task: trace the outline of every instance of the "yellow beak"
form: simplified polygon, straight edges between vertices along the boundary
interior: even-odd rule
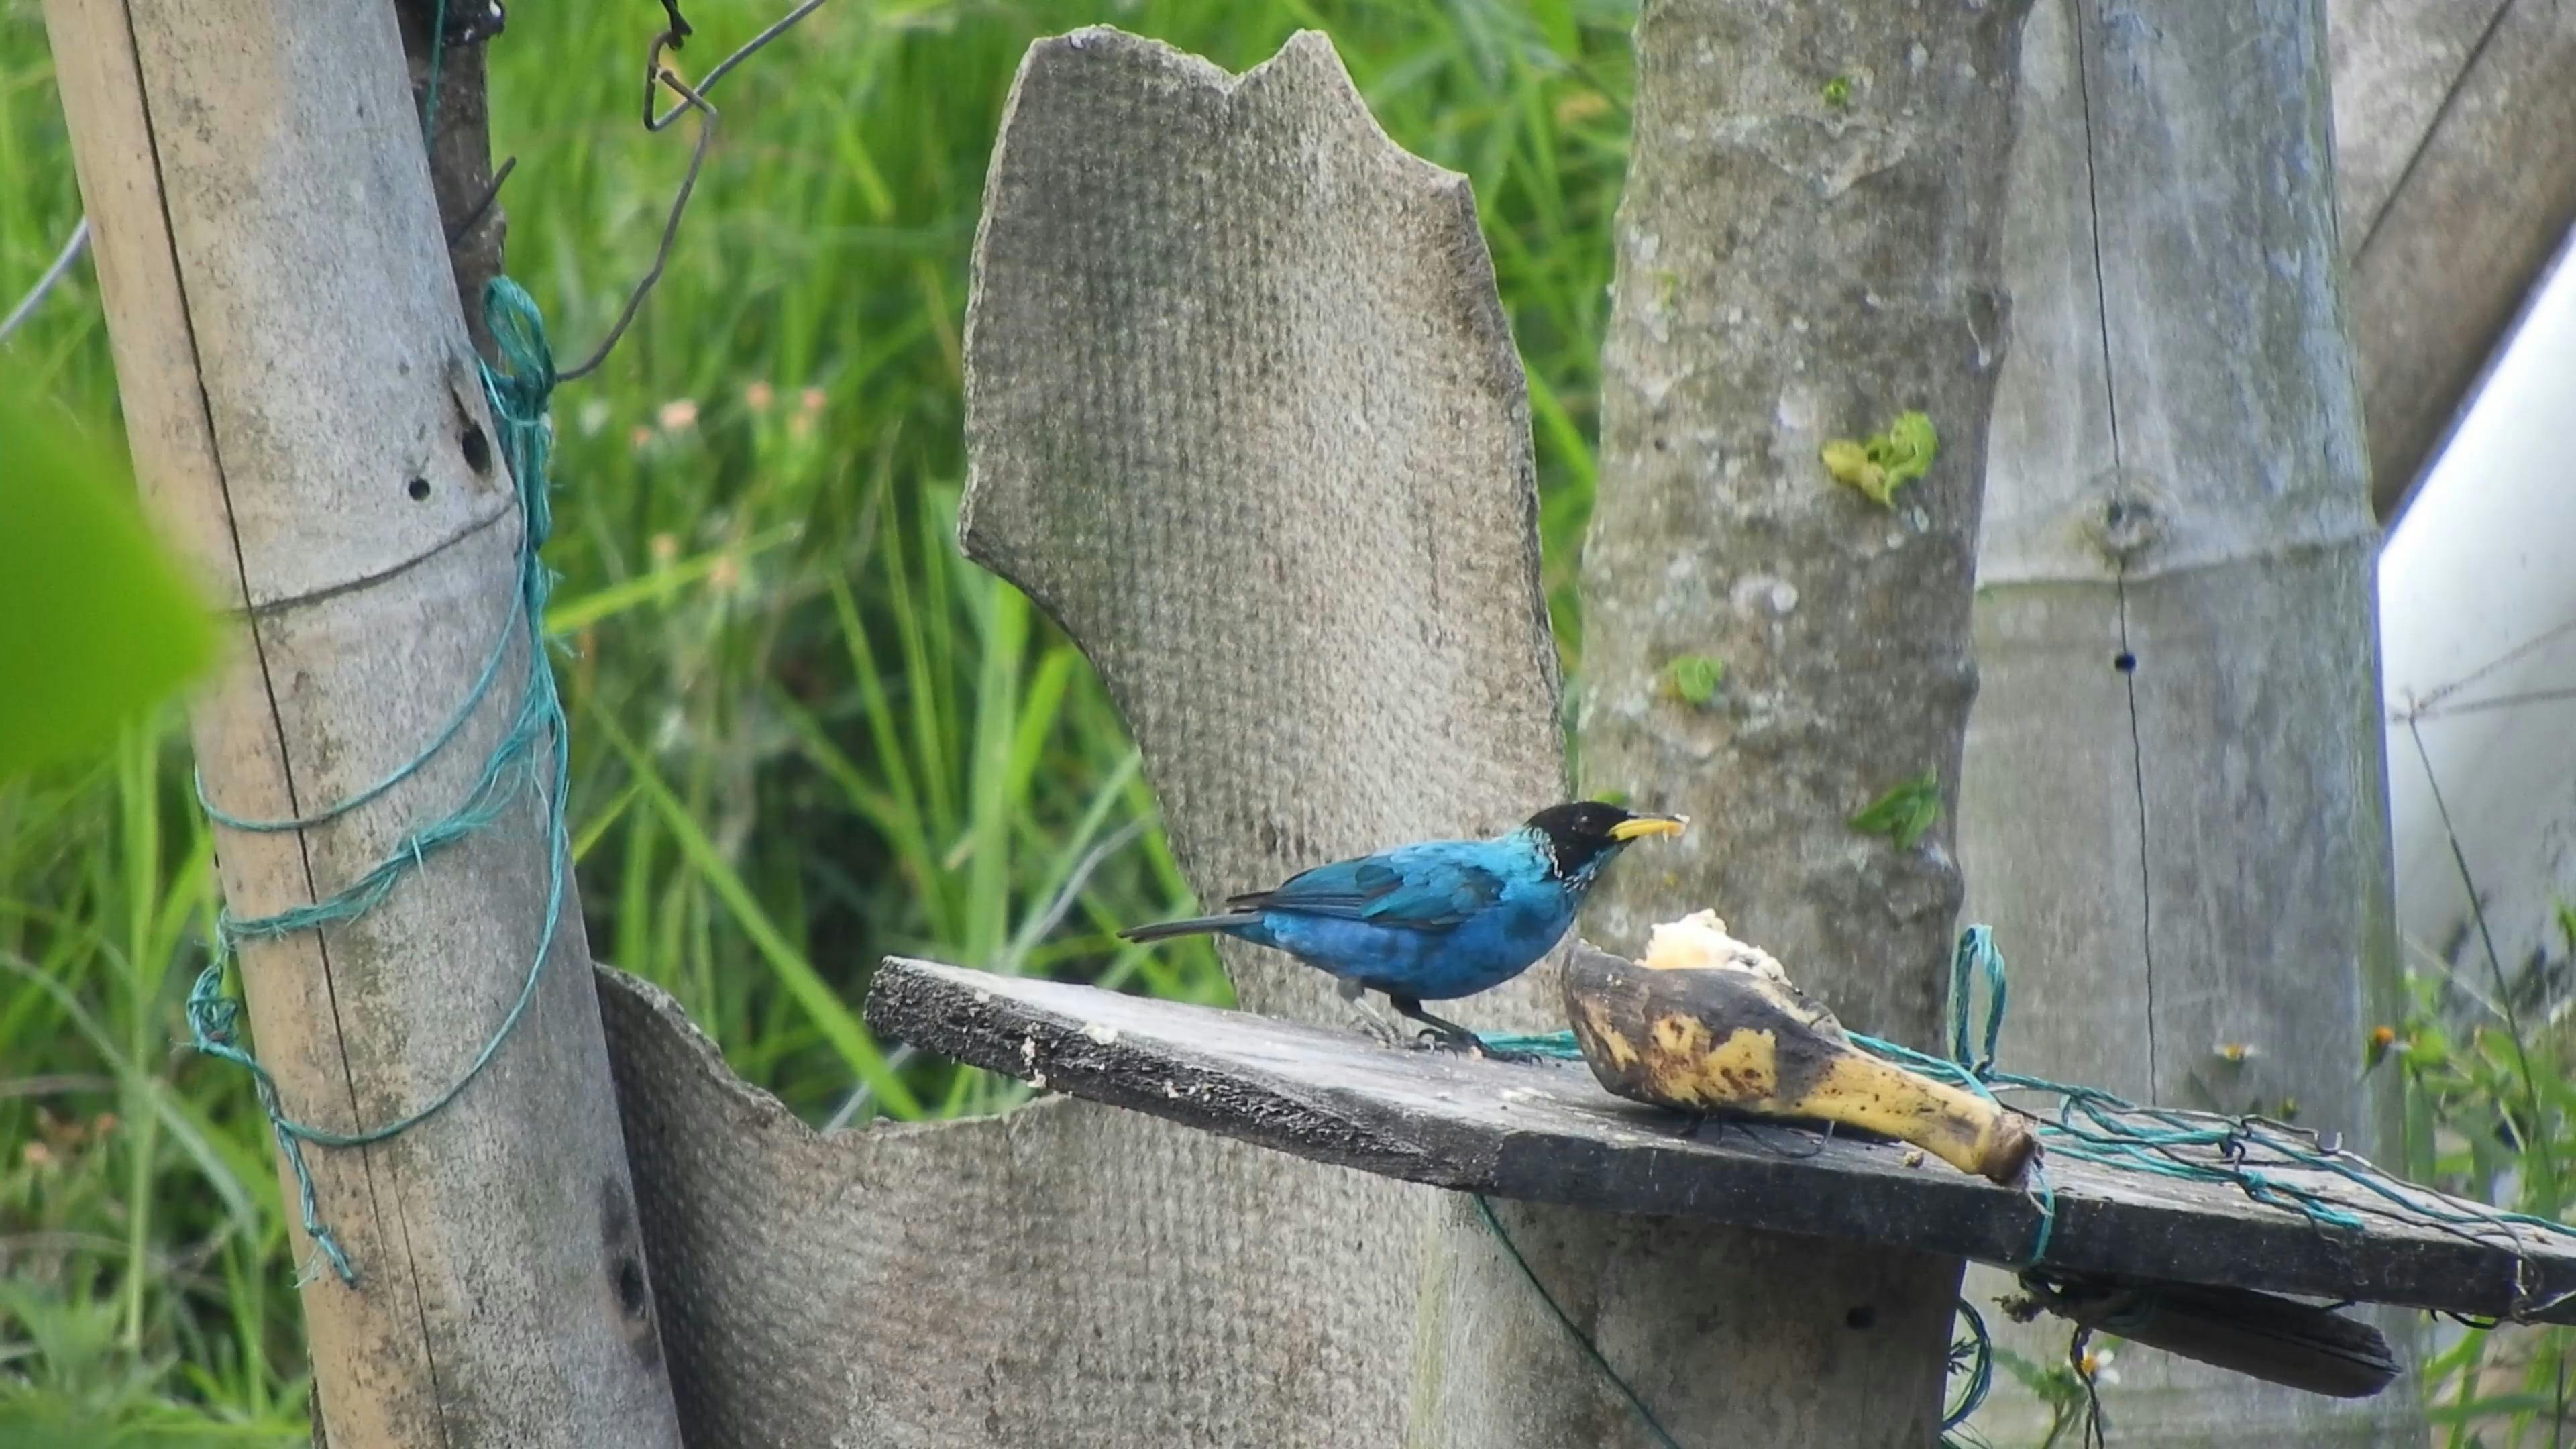
[[[1688,817],[1669,815],[1637,815],[1612,827],[1610,833],[1612,839],[1623,842],[1646,836],[1660,835],[1679,836],[1687,829]]]

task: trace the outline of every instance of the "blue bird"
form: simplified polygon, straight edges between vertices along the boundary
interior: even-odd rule
[[[1541,958],[1569,930],[1584,895],[1603,868],[1637,837],[1681,834],[1684,817],[1633,813],[1608,803],[1584,801],[1549,806],[1509,832],[1491,839],[1424,841],[1309,869],[1270,889],[1231,896],[1223,913],[1132,928],[1120,934],[1139,943],[1195,934],[1221,934],[1281,950],[1337,978],[1341,996],[1356,1001],[1366,989],[1383,993],[1397,1012],[1427,1026],[1445,1045],[1478,1049],[1474,1033],[1422,1010],[1421,1002],[1469,996],[1504,984]]]

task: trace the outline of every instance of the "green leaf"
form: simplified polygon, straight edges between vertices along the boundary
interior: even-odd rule
[[[1923,477],[1938,452],[1938,435],[1928,415],[1919,411],[1909,411],[1899,415],[1890,426],[1881,448],[1872,458],[1887,468],[1892,486]]]
[[[1863,479],[1871,468],[1868,448],[1860,442],[1846,439],[1828,441],[1820,451],[1821,459],[1836,479],[1856,487],[1863,486]]]
[[[1895,489],[1925,475],[1938,453],[1938,434],[1927,414],[1909,410],[1898,415],[1883,432],[1860,442],[1842,438],[1826,442],[1820,451],[1820,458],[1835,479],[1855,488],[1884,507],[1892,508]]]
[[[1692,654],[1675,657],[1666,667],[1666,676],[1673,691],[1685,701],[1695,706],[1705,706],[1714,698],[1723,682],[1725,667],[1722,661],[1703,655]]]
[[[1822,88],[1822,98],[1828,106],[1838,110],[1847,109],[1851,104],[1853,85],[1850,76],[1838,74],[1828,80]]]
[[[1940,783],[1936,769],[1927,769],[1921,774],[1897,784],[1848,821],[1849,826],[1862,834],[1886,836],[1901,849],[1911,849],[1937,819],[1940,806]]]
[[[0,619],[13,621],[0,636],[0,780],[101,747],[119,725],[149,710],[198,674],[212,658],[215,631],[204,605],[138,513],[120,451],[98,445],[43,401],[0,391]]]

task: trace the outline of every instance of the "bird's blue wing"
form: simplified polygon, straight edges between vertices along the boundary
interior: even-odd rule
[[[1370,921],[1380,925],[1439,930],[1457,925],[1497,899],[1505,886],[1502,875],[1478,857],[1492,848],[1486,842],[1443,842],[1399,848],[1385,853],[1317,867],[1289,879],[1274,890],[1234,898],[1237,907]]]

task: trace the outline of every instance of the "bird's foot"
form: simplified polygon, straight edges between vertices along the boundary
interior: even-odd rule
[[[1674,1132],[1674,1136],[1681,1140],[1696,1140],[1700,1132],[1708,1120],[1707,1113],[1691,1113],[1684,1124]]]
[[[1400,1047],[1407,1043],[1407,1033],[1403,1024],[1391,1018],[1364,1000],[1350,999],[1351,1017],[1362,1034],[1381,1046]]]
[[[1456,1052],[1502,1063],[1530,1063],[1540,1059],[1531,1053],[1501,1049],[1490,1046],[1474,1033],[1462,1031],[1452,1033],[1436,1028],[1424,1028],[1417,1034],[1414,1044],[1418,1049]]]

